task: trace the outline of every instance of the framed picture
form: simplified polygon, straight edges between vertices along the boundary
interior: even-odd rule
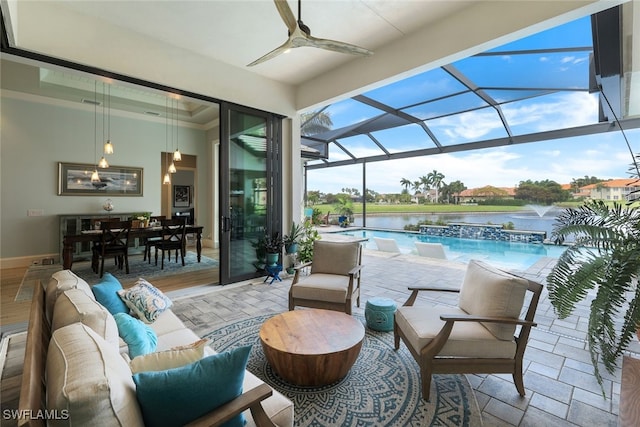
[[[189,207],[191,203],[191,187],[187,185],[174,185],[173,188],[174,192],[173,197],[173,207]]]
[[[105,169],[98,168],[98,173],[100,180],[97,182],[91,182],[91,176],[96,167],[92,164],[68,163],[58,162],[58,195],[67,196],[75,195],[120,196],[143,196],[143,168],[116,166],[110,166]]]

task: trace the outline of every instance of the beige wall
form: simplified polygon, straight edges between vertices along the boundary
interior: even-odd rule
[[[9,266],[12,260],[26,258],[40,259],[44,256],[58,256],[60,247],[58,214],[100,214],[106,196],[57,196],[59,162],[94,163],[94,113],[92,107],[57,104],[44,104],[22,94],[3,91],[1,107],[0,162],[0,258],[3,266]],[[112,115],[112,140],[115,146],[115,153],[107,158],[111,165],[143,167],[143,197],[110,196],[115,206],[115,212],[151,211],[160,215],[161,207],[162,175],[159,153],[165,149],[165,125],[163,120],[144,120]],[[197,189],[203,203],[199,203],[197,216],[204,228],[203,237],[212,236],[211,195],[213,191],[211,179],[211,143],[206,130],[182,126],[180,130],[180,150],[198,157]],[[43,210],[43,216],[27,216],[28,210]],[[100,149],[102,133],[98,132],[98,140]]]

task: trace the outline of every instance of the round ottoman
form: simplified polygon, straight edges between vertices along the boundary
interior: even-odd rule
[[[368,300],[365,309],[365,317],[367,325],[370,329],[378,331],[393,331],[394,314],[396,310],[396,304],[392,299],[376,297]]]

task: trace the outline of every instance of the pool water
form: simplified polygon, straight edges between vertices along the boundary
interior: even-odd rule
[[[417,254],[414,242],[442,243],[447,259],[462,262],[467,262],[472,259],[478,259],[500,268],[521,271],[525,270],[534,264],[542,257],[558,258],[566,248],[562,246],[543,244],[533,244],[517,242],[511,242],[430,236],[408,232],[357,229],[359,230],[339,231],[338,234],[368,239],[364,244],[367,249],[377,250],[373,237],[388,238],[394,238],[403,254]]]

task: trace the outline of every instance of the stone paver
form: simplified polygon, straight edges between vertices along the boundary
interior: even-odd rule
[[[518,394],[510,375],[467,375],[481,409],[485,426],[573,426],[616,425],[617,419],[620,384],[620,369],[613,376],[601,368],[605,380],[606,400],[603,396],[593,374],[588,348],[585,342],[585,326],[588,314],[588,302],[584,302],[574,315],[561,321],[555,314],[545,290],[541,298],[536,316],[537,326],[532,333],[525,355],[525,371],[524,382],[527,395],[522,399]],[[224,286],[206,286],[170,295],[174,301],[176,314],[197,334],[202,335],[219,326],[261,313],[279,313],[288,310],[288,295],[291,279],[283,275],[284,280],[270,285],[263,283],[261,279]],[[467,266],[461,263],[423,258],[415,256],[384,253],[366,249],[363,256],[361,307],[354,307],[354,314],[363,315],[367,299],[373,297],[387,297],[402,305],[409,295],[408,285],[435,285],[445,287],[460,287]],[[518,273],[544,284],[554,262],[552,258],[543,258],[525,272]],[[421,293],[419,299],[431,303],[457,305],[456,294]],[[629,347],[633,351],[640,351],[640,345]],[[209,311],[212,303],[216,308],[213,312]]]

